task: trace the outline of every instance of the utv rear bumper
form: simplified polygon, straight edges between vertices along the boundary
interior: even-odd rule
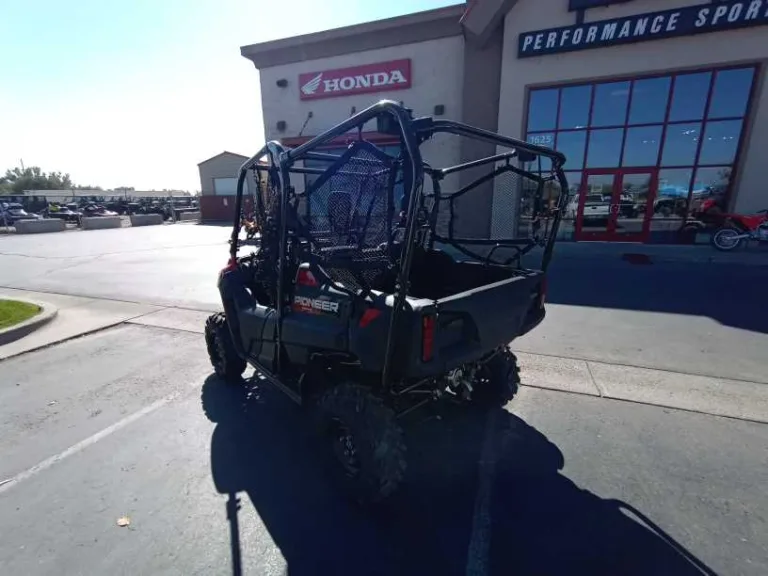
[[[519,337],[529,332],[538,326],[544,319],[546,315],[546,310],[544,306],[532,307],[528,313],[521,327]]]

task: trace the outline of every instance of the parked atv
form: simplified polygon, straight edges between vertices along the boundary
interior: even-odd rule
[[[37,220],[43,218],[40,215],[26,211],[23,205],[19,203],[10,203],[2,202],[0,205],[0,225],[12,226],[16,222],[22,220]]]
[[[57,218],[70,223],[79,223],[80,213],[72,210],[66,206],[63,206],[57,203],[51,203],[42,213],[45,218]]]
[[[107,210],[104,206],[95,204],[88,204],[83,207],[81,212],[83,217],[96,217],[115,216],[119,215],[113,211]]]
[[[213,369],[221,379],[237,384],[249,363],[262,378],[308,408],[340,476],[360,502],[377,502],[393,493],[405,475],[406,449],[403,428],[409,415],[437,401],[504,404],[516,393],[520,369],[507,343],[535,328],[544,319],[545,273],[551,259],[561,215],[568,202],[568,186],[561,168],[566,158],[558,152],[456,122],[412,117],[411,111],[394,102],[382,101],[293,150],[272,141],[240,168],[229,261],[217,280],[225,312],[208,317],[204,335]],[[487,198],[488,184],[498,177],[515,184],[504,191],[526,190],[536,225],[522,237],[501,239],[459,234],[463,211],[483,205],[472,197]],[[420,145],[436,134],[466,137],[506,149],[503,153],[439,170],[422,161]],[[391,155],[363,139],[354,140],[340,155],[318,151],[323,144],[349,133],[362,132],[363,126],[372,121],[399,141],[399,154]],[[255,192],[253,220],[261,236],[257,252],[240,256],[244,182],[249,170],[254,170],[257,183],[267,182]],[[302,193],[290,184],[290,175],[316,174],[316,181]],[[472,169],[474,179],[456,191],[453,174]],[[553,207],[546,204],[544,190],[556,185],[561,192]],[[520,166],[552,166],[547,173],[533,173]],[[305,168],[308,159],[326,163],[324,168]],[[427,194],[424,179],[432,180]],[[536,259],[536,266],[522,265]]]

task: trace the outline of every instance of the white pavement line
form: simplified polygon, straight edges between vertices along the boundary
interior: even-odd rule
[[[467,555],[466,576],[484,576],[489,574],[489,561],[491,530],[491,518],[490,514],[493,484],[498,455],[495,437],[499,410],[490,410],[486,422],[478,476],[478,486],[474,508],[471,535]]]
[[[23,481],[28,479],[49,468],[65,459],[78,453],[152,412],[164,406],[180,396],[182,392],[177,392],[158,400],[151,404],[68,448],[60,453],[50,457],[9,479],[0,481],[0,495]]]

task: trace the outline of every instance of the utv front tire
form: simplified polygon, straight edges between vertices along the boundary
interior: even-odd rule
[[[480,378],[475,383],[471,398],[474,403],[490,406],[503,406],[513,399],[517,393],[520,382],[520,371],[517,359],[514,353],[505,346],[486,362],[480,372]]]
[[[237,354],[225,316],[221,312],[208,317],[205,327],[205,337],[207,349],[211,363],[217,376],[229,382],[239,382],[246,367],[246,362]]]
[[[344,383],[329,389],[318,398],[315,405],[314,422],[328,448],[333,473],[359,504],[368,505],[379,503],[392,494],[404,478],[406,465],[405,455],[406,451],[402,429],[396,419],[394,412],[365,387],[349,383]]]

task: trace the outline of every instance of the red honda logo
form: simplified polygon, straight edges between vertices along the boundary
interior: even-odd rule
[[[308,100],[367,93],[406,89],[411,87],[411,59],[398,60],[333,70],[305,73],[299,75],[300,96],[301,100]]]

